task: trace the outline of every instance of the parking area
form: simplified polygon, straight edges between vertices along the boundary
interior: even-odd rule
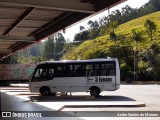
[[[116,91],[107,92],[102,92],[100,97],[96,98],[92,97],[91,98],[89,93],[73,93],[66,95],[61,96],[59,95],[55,97],[56,96],[43,97],[38,94],[33,94],[29,93],[29,91],[27,87],[1,87],[1,111],[36,111],[43,112],[48,111],[47,115],[53,117],[59,117],[57,118],[63,117],[72,118],[77,116],[79,117],[75,119],[83,119],[87,117],[100,117],[101,119],[105,119],[102,117],[110,117],[113,119],[118,119],[118,115],[117,117],[113,115],[110,116],[108,115],[112,113],[117,114],[117,111],[121,113],[121,112],[146,111],[155,111],[159,112],[160,110],[160,101],[159,103],[160,97],[160,85],[154,84],[156,85],[121,85],[120,89]],[[148,117],[138,117],[138,119],[151,119],[151,118],[151,117],[147,118]],[[157,120],[160,119],[159,117],[152,117],[152,120],[153,119]],[[123,119],[128,119],[128,118],[120,116],[122,120]],[[136,117],[132,117],[134,118],[129,118],[132,119],[136,119]],[[42,113],[45,114],[47,113]]]

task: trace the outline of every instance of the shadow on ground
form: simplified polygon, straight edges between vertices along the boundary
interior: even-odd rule
[[[136,101],[135,99],[124,96],[101,96],[94,98],[96,97],[86,96],[31,96],[29,97],[31,101],[32,99],[33,101],[36,100],[36,102],[72,102],[76,101],[80,102],[95,101],[102,101],[109,102],[118,101],[116,102],[123,101]]]

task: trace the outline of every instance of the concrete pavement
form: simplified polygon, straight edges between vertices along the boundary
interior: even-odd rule
[[[63,114],[54,112],[55,116],[57,115],[62,116],[62,117],[57,117],[61,119],[64,116],[67,115],[67,119],[71,117],[72,120],[74,115],[75,115],[74,111],[94,111],[92,112],[99,111],[103,111],[103,113],[109,111],[160,111],[160,104],[159,100],[160,98],[160,94],[158,91],[160,90],[160,86],[158,85],[121,85],[121,86],[120,90],[116,91],[108,92],[102,92],[100,97],[98,98],[94,98],[89,96],[89,93],[72,93],[73,96],[51,97],[42,97],[37,95],[39,94],[30,94],[28,90],[28,88],[21,87],[1,88],[2,95],[1,96],[1,106],[2,110],[9,111],[41,111],[63,111]],[[88,119],[82,115],[82,116],[81,115],[79,119]],[[128,120],[128,119],[124,117],[120,117],[120,120],[121,119]],[[119,117],[113,117],[115,118],[110,117],[110,119],[118,119]],[[136,117],[132,118],[130,117],[131,120],[135,120]],[[155,117],[154,120],[158,120],[160,118]],[[147,107],[142,107],[145,102],[146,106]],[[142,117],[138,117],[138,119],[143,119]],[[135,107],[134,105],[141,105]],[[100,117],[100,119],[105,119],[102,117]],[[144,119],[148,119],[149,120],[146,116]],[[70,112],[68,114],[68,111],[72,111]],[[130,105],[131,106],[126,106],[126,105]],[[88,117],[91,116],[90,114]]]

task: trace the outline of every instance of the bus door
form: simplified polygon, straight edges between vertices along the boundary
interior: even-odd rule
[[[49,82],[54,79],[54,69],[49,68],[45,67],[38,67],[37,69],[36,67],[35,74],[34,72],[33,76],[31,80],[31,85],[33,90],[34,88],[34,91],[39,91],[39,88],[42,86],[48,86]]]

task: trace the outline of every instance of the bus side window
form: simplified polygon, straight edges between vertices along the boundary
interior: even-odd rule
[[[94,72],[93,68],[93,64],[87,64],[86,67],[86,76],[94,76],[95,73]]]
[[[102,74],[100,75],[105,76],[114,76],[115,74],[115,67],[114,63],[105,63],[101,64],[101,70]]]
[[[100,65],[99,63],[96,63],[94,68],[95,74],[95,76],[101,76],[101,72]]]
[[[68,75],[66,76],[73,77],[74,75],[74,66],[71,64],[70,63],[68,70]]]
[[[96,74],[94,75],[98,76],[101,76],[101,70],[95,70]]]
[[[47,72],[47,79],[49,80],[54,78],[54,69],[48,69]]]
[[[47,75],[47,70],[45,69],[37,69],[36,73],[35,73],[34,77],[38,77],[36,78],[40,77],[38,78],[42,77],[46,77]]]
[[[84,69],[84,65],[75,65],[75,68],[76,76],[84,76],[85,73]]]
[[[62,77],[63,75],[63,67],[61,66],[57,66],[56,73],[56,77]]]
[[[115,74],[115,70],[109,70],[109,74],[110,76],[114,76]]]
[[[41,77],[44,78],[42,77],[47,77],[47,70],[45,69],[43,69],[40,75],[40,77]]]
[[[70,76],[70,66],[69,65],[65,65],[64,67],[63,65],[63,76],[65,77]]]
[[[101,76],[108,76],[108,71],[106,70],[101,70]]]
[[[95,76],[95,71],[94,70],[90,70],[90,72],[89,76]]]
[[[107,67],[108,72],[108,76],[114,76],[115,74],[115,64],[113,63],[109,63]]]
[[[34,73],[34,77],[40,77],[42,70],[43,69],[37,69],[35,75]]]

